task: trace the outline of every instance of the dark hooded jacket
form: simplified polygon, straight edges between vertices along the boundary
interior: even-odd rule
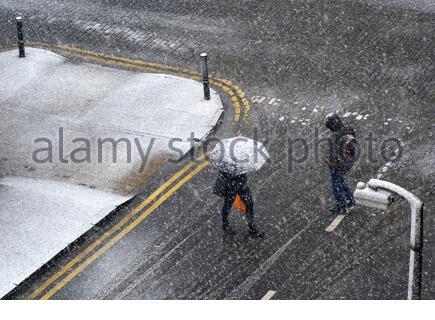
[[[344,137],[349,134],[353,135],[355,138],[355,130],[350,126],[344,125],[338,115],[334,114],[332,116],[328,117],[325,124],[327,128],[332,131],[328,139],[327,160],[329,167],[334,170],[339,170],[344,173],[348,171],[352,167],[353,163],[346,160],[344,148]]]

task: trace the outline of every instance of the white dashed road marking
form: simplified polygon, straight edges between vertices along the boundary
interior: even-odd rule
[[[270,300],[276,293],[276,291],[270,290],[266,293],[266,295],[260,300]]]
[[[281,101],[281,99],[277,98],[271,98],[264,96],[254,96],[251,98],[251,102],[260,104],[266,101],[269,105],[278,105]]]
[[[332,222],[325,230],[327,232],[332,232],[340,223],[345,217],[345,215],[341,214],[337,216]]]

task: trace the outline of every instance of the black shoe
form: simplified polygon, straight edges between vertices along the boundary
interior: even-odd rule
[[[234,235],[236,234],[234,230],[230,227],[229,226],[225,226],[224,228],[223,226],[223,230],[225,234],[226,235],[231,236],[229,235]]]
[[[349,208],[353,207],[356,203],[355,199],[353,199],[349,201],[346,203],[347,208],[348,207]]]
[[[263,238],[265,235],[265,233],[260,231],[254,227],[250,227],[249,232],[250,235],[257,238]]]
[[[330,213],[333,214],[345,214],[347,213],[345,208],[334,207],[334,208],[330,210]]]

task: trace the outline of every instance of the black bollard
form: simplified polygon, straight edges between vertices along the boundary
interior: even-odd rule
[[[17,30],[18,42],[19,56],[20,58],[24,58],[25,57],[24,38],[23,29],[22,31],[23,23],[23,19],[21,16],[17,16],[19,17],[16,17]]]
[[[202,70],[204,93],[204,99],[206,100],[210,100],[210,96],[209,79],[208,74],[207,55],[208,57],[207,53],[201,53],[200,55],[202,62]]]

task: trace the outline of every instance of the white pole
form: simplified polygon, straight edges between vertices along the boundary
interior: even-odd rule
[[[398,194],[404,198],[409,202],[411,209],[410,247],[409,271],[408,284],[408,292],[407,296],[408,300],[417,300],[421,299],[422,266],[423,233],[423,204],[420,199],[410,192],[403,188],[392,183],[385,181],[376,179],[372,179],[368,182],[368,186],[373,189],[384,189]]]

